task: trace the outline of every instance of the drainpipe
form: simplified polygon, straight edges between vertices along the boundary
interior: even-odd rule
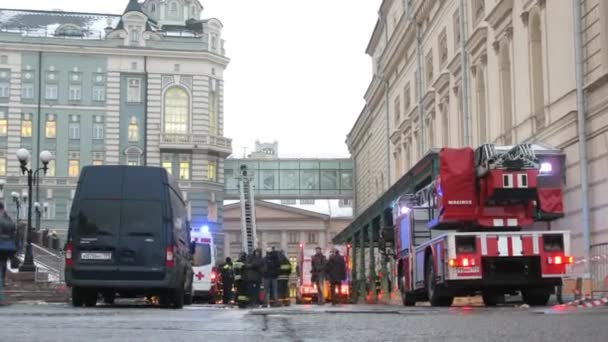
[[[391,183],[391,178],[390,155],[390,118],[389,107],[390,109],[389,100],[389,80],[385,76],[384,72],[382,72],[381,75],[384,84],[385,96],[386,127],[386,139],[387,143],[386,148],[387,166],[386,189],[389,190]],[[383,27],[385,39],[385,45],[383,53],[384,54],[388,48],[388,29],[386,20],[381,13],[379,15],[383,23]]]
[[[38,51],[38,85],[37,90],[38,94],[37,99],[37,138],[36,144],[37,148],[36,153],[32,153],[33,157],[35,154],[36,162],[36,170],[40,169],[40,158],[39,158],[41,146],[41,99],[41,93],[42,89],[41,85],[42,79],[42,51]],[[39,187],[40,181],[36,181],[36,201],[34,202],[39,202],[40,187]]]
[[[467,38],[466,30],[468,25],[465,7],[466,5],[465,0],[460,0],[460,11],[461,51],[461,64],[462,86],[462,110],[464,118],[463,128],[464,146],[472,146],[471,132],[471,114],[469,110],[469,101],[470,97],[469,90],[469,74],[466,47],[466,36]]]
[[[581,0],[573,0],[574,39],[575,51],[577,114],[579,157],[581,192],[582,225],[583,231],[584,259],[585,257],[583,278],[589,279],[591,274],[590,265],[590,260],[591,256],[590,249],[590,226],[588,196],[588,175],[586,127],[586,107],[584,89],[584,77],[582,31],[582,17]]]
[[[417,82],[418,94],[417,102],[419,119],[419,128],[420,132],[419,141],[419,149],[420,159],[424,158],[425,150],[425,142],[424,121],[423,98],[423,82],[422,51],[421,32],[421,28],[419,23],[415,23],[416,27],[416,46],[417,62],[418,76],[416,82]]]

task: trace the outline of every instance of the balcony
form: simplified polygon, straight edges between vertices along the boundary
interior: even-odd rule
[[[231,139],[223,137],[198,134],[179,134],[161,133],[160,140],[160,150],[183,150],[198,151],[224,158],[228,157],[232,152]]]

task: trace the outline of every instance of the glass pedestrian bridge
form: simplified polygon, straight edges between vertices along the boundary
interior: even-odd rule
[[[239,199],[238,180],[241,165],[246,165],[249,171],[254,177],[255,199],[353,199],[353,161],[349,159],[227,159],[224,164],[225,200]]]

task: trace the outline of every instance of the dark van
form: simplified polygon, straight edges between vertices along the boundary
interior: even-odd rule
[[[178,185],[165,169],[157,167],[117,166],[87,166],[82,169],[71,209],[68,238],[65,248],[66,282],[72,289],[72,305],[77,306],[95,306],[100,294],[108,304],[113,303],[116,296],[132,298],[137,296],[158,297],[161,306],[179,308],[191,303],[193,275],[190,251],[190,228],[187,219],[187,211]]]

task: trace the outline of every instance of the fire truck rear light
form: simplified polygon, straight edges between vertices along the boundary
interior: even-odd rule
[[[449,266],[452,267],[468,267],[475,266],[476,262],[474,258],[460,258],[458,259],[450,259],[449,262]]]
[[[555,256],[551,257],[548,257],[548,264],[556,265],[571,264],[573,263],[573,257],[571,256]]]

